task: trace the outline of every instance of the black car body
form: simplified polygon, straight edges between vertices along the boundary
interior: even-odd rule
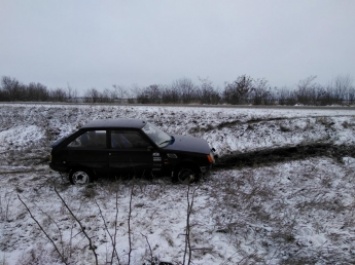
[[[83,184],[88,182],[93,178],[102,175],[116,175],[124,173],[144,174],[142,173],[171,175],[173,179],[182,182],[189,182],[196,179],[202,174],[207,174],[215,161],[213,151],[205,140],[188,136],[170,136],[156,127],[144,121],[135,119],[107,119],[105,120],[95,120],[85,125],[71,135],[59,140],[52,145],[50,167],[54,170],[61,172],[67,172],[72,183],[77,184]]]

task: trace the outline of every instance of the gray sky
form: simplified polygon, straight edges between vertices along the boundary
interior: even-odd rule
[[[225,82],[231,82],[244,73],[254,78],[266,78],[271,86],[284,86],[293,87],[301,80],[313,75],[317,75],[316,81],[325,85],[339,75],[348,75],[355,79],[355,0],[349,0],[177,0],[60,0],[0,0],[0,76],[11,76],[24,83],[39,82],[53,88],[70,86],[81,91],[94,87],[99,89],[110,88],[115,84],[129,88],[135,85],[142,87],[154,84],[171,84],[174,80],[186,77],[198,84],[198,78],[209,78],[215,86],[223,88]]]

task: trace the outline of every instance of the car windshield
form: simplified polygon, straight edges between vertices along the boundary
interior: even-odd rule
[[[171,143],[173,139],[172,136],[169,135],[163,131],[151,124],[147,123],[142,129],[151,140],[153,140],[158,147],[165,147]]]

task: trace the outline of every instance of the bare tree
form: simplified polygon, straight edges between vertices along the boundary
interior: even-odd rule
[[[56,89],[51,91],[50,90],[49,96],[50,94],[50,99],[56,101],[62,102],[67,101],[67,94],[63,89],[59,88]]]
[[[144,104],[145,103],[161,103],[162,101],[162,90],[159,85],[150,85],[150,86],[146,88],[137,95],[137,102],[140,103]]]
[[[66,97],[68,101],[72,102],[76,102],[77,100],[77,90],[73,88],[69,85],[69,82],[67,85],[67,90],[66,95],[67,93]]]
[[[317,99],[319,98],[319,94],[316,91],[320,89],[319,84],[315,83],[315,78],[316,80],[317,76],[310,76],[305,79],[299,81],[297,90],[296,92],[297,102],[302,104],[309,105],[316,105],[317,103]]]
[[[100,102],[114,102],[115,98],[116,98],[115,91],[107,89],[106,87],[101,94],[100,92]]]
[[[100,98],[100,93],[96,88],[92,88],[88,90],[85,94],[85,100],[86,102],[95,103],[99,102]]]
[[[339,104],[343,103],[348,104],[353,104],[355,99],[355,89],[353,85],[353,81],[351,77],[348,75],[344,75],[346,76],[340,76],[336,77],[331,86],[334,97],[336,97]]]
[[[19,82],[19,81],[14,78],[8,77],[9,76],[4,76],[1,81],[2,89],[8,100],[26,100],[27,93],[26,92],[25,86]]]
[[[169,103],[178,104],[180,102],[180,98],[179,93],[178,91],[173,89],[174,88],[165,88],[162,93],[162,103]]]
[[[27,98],[28,100],[37,101],[47,101],[49,98],[49,93],[47,87],[39,83],[30,83],[27,88]]]
[[[263,79],[256,79],[258,80],[254,81],[254,88],[250,96],[250,103],[252,103],[254,105],[269,105],[273,104],[274,99],[271,92],[270,91],[267,87],[267,80]]]
[[[120,102],[121,103],[123,103],[125,100],[126,99],[130,97],[130,93],[128,93],[127,88],[126,90],[123,86],[117,85],[113,85],[115,96],[116,94],[116,100]]]
[[[235,81],[231,83],[226,85],[224,92],[224,99],[227,103],[234,104],[244,104],[249,103],[249,98],[252,92],[254,92],[254,82],[252,78],[248,76],[244,75],[240,75]]]
[[[193,83],[190,79],[186,78],[182,78],[173,82],[171,89],[174,91],[176,91],[179,97],[179,103],[184,103],[182,104],[190,103],[197,100],[198,99],[198,95],[195,87]]]
[[[207,79],[200,79],[201,84],[200,87],[200,103],[205,104],[216,104],[220,103],[221,99],[220,93],[214,89],[211,81]]]

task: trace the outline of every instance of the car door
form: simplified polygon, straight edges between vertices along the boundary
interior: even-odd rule
[[[69,168],[79,168],[88,169],[92,170],[96,172],[106,172],[108,169],[108,147],[107,130],[87,130],[80,134],[69,143],[66,148],[67,152],[67,160],[66,162]]]
[[[137,174],[143,174],[144,171],[148,171],[152,169],[153,165],[153,156],[155,148],[151,141],[140,130],[128,129],[122,129],[120,130],[111,130],[110,135],[110,140],[109,163],[110,171],[115,173],[126,172]]]

